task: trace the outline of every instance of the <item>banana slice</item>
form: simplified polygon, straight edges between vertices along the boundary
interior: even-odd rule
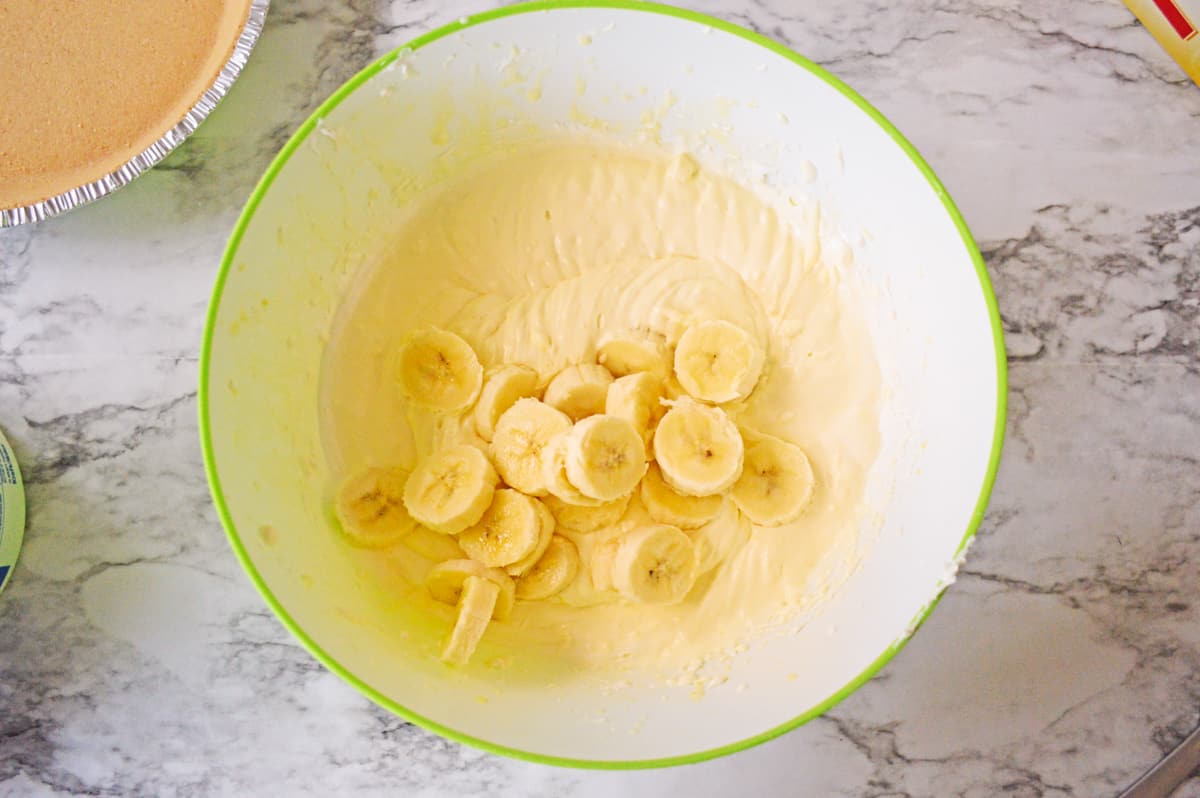
[[[666,378],[664,385],[666,397],[669,403],[685,398],[690,399],[690,396],[680,383],[677,377],[673,373]]]
[[[734,501],[744,514],[757,525],[774,527],[793,521],[801,515],[811,500],[815,485],[815,478],[809,459],[799,447],[776,438],[756,435],[750,439],[745,451],[745,464],[742,475],[734,486],[731,494]]]
[[[500,475],[508,485],[532,496],[544,496],[548,491],[545,475],[546,450],[551,441],[571,428],[571,420],[567,415],[535,399],[523,398],[515,402],[500,418],[496,425],[491,447],[493,460]]]
[[[764,351],[747,331],[727,321],[712,320],[689,327],[682,335],[675,350],[674,369],[681,385],[695,398],[710,402],[721,403],[743,399],[752,392],[761,374],[765,358]]]
[[[410,473],[400,468],[368,468],[344,480],[337,493],[334,503],[334,511],[344,532],[353,543],[366,547],[383,547],[394,543],[416,530],[416,523],[403,504],[404,487]]]
[[[575,422],[586,417],[604,412],[605,399],[609,385],[613,382],[612,374],[603,366],[595,364],[582,364],[566,367],[556,375],[547,386],[543,398],[545,403],[563,412]]]
[[[670,353],[663,338],[654,334],[632,331],[609,337],[602,342],[597,351],[597,362],[604,366],[617,378],[641,372],[647,372],[662,378],[666,378],[672,369]]]
[[[460,602],[466,579],[470,577],[484,578],[492,582],[499,588],[500,592],[491,616],[498,620],[503,620],[509,616],[513,607],[515,598],[515,586],[512,579],[500,569],[488,568],[473,560],[467,559],[444,561],[430,568],[425,580],[426,587],[434,599],[445,604],[456,605]]]
[[[501,590],[492,582],[482,577],[468,576],[465,581],[455,624],[443,647],[441,659],[450,665],[465,665],[474,653],[490,621]]]
[[[395,375],[405,395],[416,404],[443,412],[454,412],[467,408],[478,396],[482,383],[483,369],[475,353],[467,342],[458,335],[443,329],[429,329],[410,336],[402,346],[397,357]]]
[[[538,543],[529,554],[520,560],[505,567],[506,572],[515,578],[527,573],[539,560],[543,556],[551,542],[556,526],[556,522],[550,511],[543,502],[533,499],[539,519]]]
[[[433,531],[423,526],[417,526],[413,532],[402,540],[403,544],[413,551],[436,564],[447,560],[466,559],[467,555],[451,536]]]
[[[502,567],[518,562],[532,553],[537,546],[542,525],[542,518],[537,509],[537,500],[511,489],[500,489],[495,491],[493,500],[478,522],[457,536],[457,542],[470,557],[488,567]]]
[[[590,556],[589,571],[593,587],[596,591],[608,591],[614,589],[613,573],[615,560],[620,540],[610,540],[593,548]]]
[[[644,444],[649,447],[652,442],[654,429],[666,409],[662,402],[665,397],[664,381],[650,372],[639,372],[618,378],[609,386],[604,409],[604,414],[628,420],[642,435]]]
[[[677,492],[666,483],[657,464],[652,464],[641,482],[640,491],[642,502],[651,518],[656,522],[675,526],[686,530],[701,527],[713,519],[720,512],[724,499],[721,495],[701,496],[686,496]]]
[[[495,488],[499,481],[497,473],[480,449],[467,445],[458,445],[441,451],[419,463],[405,485],[403,496],[404,505],[413,518],[425,526],[443,534],[457,534],[478,522],[492,501]]]
[[[558,525],[566,529],[581,533],[591,533],[618,523],[627,511],[631,497],[630,493],[615,500],[595,506],[578,506],[563,501],[554,496],[547,496],[544,501],[552,513]]]
[[[516,597],[526,600],[536,600],[548,598],[556,594],[566,587],[577,575],[580,562],[579,553],[574,543],[560,535],[553,535],[546,550],[533,567],[516,582]]]
[[[537,391],[537,373],[528,367],[516,364],[504,364],[487,375],[474,410],[474,419],[476,431],[483,440],[490,442],[493,438],[496,425],[501,415],[520,399],[534,396]]]
[[[696,550],[698,563],[697,570],[697,578],[701,577],[713,570],[717,565],[733,556],[749,539],[751,532],[750,520],[740,512],[733,501],[723,502],[717,517],[698,528],[686,531]]]
[[[582,507],[595,507],[604,503],[600,500],[586,496],[571,484],[566,472],[566,435],[559,435],[548,447],[544,458],[545,480],[549,494],[565,503]]]
[[[737,427],[723,410],[689,400],[680,400],[666,412],[655,431],[654,446],[655,456],[665,481],[678,492],[690,496],[706,496],[722,493],[733,485],[741,474],[743,466],[744,444]]]
[[[614,587],[625,597],[635,602],[649,604],[670,604],[680,602],[691,589],[697,577],[697,556],[691,539],[677,527],[663,524],[638,528],[621,540],[613,560],[612,578]]]
[[[595,415],[579,421],[566,436],[566,472],[570,483],[586,496],[610,502],[631,492],[645,473],[647,467],[644,444],[640,433],[628,420],[606,415]]]

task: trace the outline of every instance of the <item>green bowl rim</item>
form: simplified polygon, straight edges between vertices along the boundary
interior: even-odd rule
[[[568,8],[617,9],[661,14],[712,27],[755,43],[803,68],[829,84],[871,117],[899,146],[923,174],[953,220],[973,262],[989,314],[994,340],[997,382],[997,401],[990,460],[968,527],[954,554],[955,558],[966,548],[982,521],[999,465],[1005,427],[1007,396],[1007,368],[1002,326],[996,299],[982,258],[964,219],[936,175],[912,144],[877,110],[851,88],[822,67],[765,36],[712,16],[680,8],[637,0],[534,0],[465,17],[420,36],[379,58],[346,82],[312,113],[280,151],[258,183],[238,219],[225,250],[209,304],[200,359],[198,401],[199,423],[205,469],[216,509],[235,554],[257,589],[284,625],[316,659],[375,703],[407,720],[444,737],[490,752],[534,763],[575,768],[622,770],[655,768],[696,763],[744,750],[775,738],[830,710],[871,678],[899,652],[940,601],[943,591],[912,620],[908,635],[894,642],[859,674],[832,695],[791,720],[737,742],[687,755],[641,760],[590,760],[544,755],[516,749],[465,734],[405,708],[358,679],[310,638],[275,598],[250,559],[231,518],[216,469],[209,416],[209,382],[210,360],[216,319],[225,284],[242,237],[263,196],[290,157],[323,118],[364,83],[404,54],[461,30],[496,19],[538,11]]]

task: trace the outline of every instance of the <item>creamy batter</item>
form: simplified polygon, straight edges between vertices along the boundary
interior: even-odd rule
[[[120,167],[178,123],[211,84],[230,55],[248,13],[250,0],[89,0],[5,0],[0,3],[0,129],[0,209],[30,204],[98,179]]]
[[[475,165],[413,208],[375,264],[358,276],[340,311],[327,351],[322,390],[322,431],[335,475],[368,465],[412,465],[422,456],[449,444],[478,441],[469,417],[445,421],[405,406],[389,367],[399,339],[413,329],[431,324],[458,332],[473,346],[485,368],[514,361],[536,368],[543,383],[568,364],[593,361],[603,336],[642,328],[661,333],[673,344],[690,324],[709,319],[730,320],[752,333],[768,353],[764,376],[749,400],[729,410],[739,424],[798,444],[812,459],[817,481],[813,502],[799,520],[778,528],[755,528],[727,502],[704,544],[733,553],[702,579],[680,606],[630,605],[613,593],[592,590],[586,564],[574,583],[552,600],[519,603],[510,620],[489,626],[488,637],[588,668],[659,667],[668,670],[751,639],[820,600],[829,577],[854,554],[865,480],[878,451],[879,367],[864,322],[836,271],[823,263],[815,224],[798,225],[756,193],[681,156],[574,140],[538,145]],[[397,591],[423,601],[420,585],[430,562],[403,545],[363,555],[383,560]],[[587,536],[560,530],[578,543],[585,565],[592,547],[646,518],[636,497],[620,527]]]

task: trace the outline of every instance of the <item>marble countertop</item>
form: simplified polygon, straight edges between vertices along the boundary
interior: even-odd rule
[[[270,158],[316,104],[372,57],[436,26],[491,5],[473,0],[289,0],[274,4],[259,48],[228,98],[190,141],[153,172],[105,201],[37,226],[0,231],[0,419],[26,471],[30,515],[24,556],[0,604],[0,796],[119,795],[523,795],[1088,796],[1114,795],[1183,737],[1200,717],[1200,94],[1117,0],[969,0],[825,3],[807,0],[694,0],[693,6],[766,33],[829,67],[885,112],[925,154],[958,202],[980,243],[999,296],[1012,366],[1007,446],[991,509],[959,580],[916,638],[880,675],[829,714],[769,744],[717,761],[658,772],[588,774],[509,761],[444,741],[378,709],[315,662],[276,621],[235,563],[210,504],[196,436],[196,370],[204,311],[220,253],[240,206]],[[1179,793],[1200,796],[1200,781]]]

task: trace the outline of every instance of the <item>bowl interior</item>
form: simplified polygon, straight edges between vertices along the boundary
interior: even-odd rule
[[[230,246],[212,304],[202,372],[202,425],[213,491],[236,550],[277,613],[325,663],[382,704],[451,736],[518,756],[590,765],[660,764],[704,757],[762,740],[822,710],[864,680],[896,650],[953,574],[955,559],[982,512],[998,455],[1004,369],[994,306],[975,248],[944,193],[915,153],[856,97],[785,49],[728,25],[685,12],[639,4],[507,8],[430,34],[372,67],[331,99],[288,145],[248,207]],[[871,475],[860,550],[839,588],[792,632],[765,641],[737,659],[727,685],[697,700],[688,689],[636,684],[615,693],[581,678],[507,678],[485,669],[447,670],[430,655],[444,630],[377,585],[368,565],[333,534],[327,508],[329,476],[316,420],[320,364],[331,320],[348,280],[373,254],[364,243],[383,240],[406,202],[474,156],[530,138],[570,129],[690,151],[702,162],[805,202],[819,196],[825,259],[860,286],[885,385],[881,453]]]

